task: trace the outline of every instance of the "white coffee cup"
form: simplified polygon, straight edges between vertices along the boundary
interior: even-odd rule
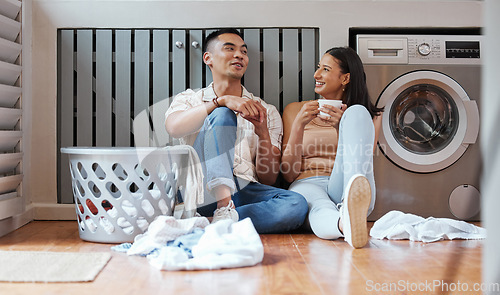
[[[333,106],[340,109],[342,104],[342,101],[340,100],[322,99],[318,99],[319,106],[319,110],[320,109],[326,104]],[[318,114],[325,116],[330,116],[330,115],[324,112],[320,111],[320,113]]]

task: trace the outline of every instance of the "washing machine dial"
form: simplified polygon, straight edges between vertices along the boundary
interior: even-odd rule
[[[420,43],[422,44],[418,45],[418,53],[423,56],[426,56],[430,54],[431,52],[431,48],[429,44],[427,43]]]

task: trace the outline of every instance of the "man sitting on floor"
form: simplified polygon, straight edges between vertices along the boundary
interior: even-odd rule
[[[276,181],[279,169],[281,155],[282,121],[277,109],[250,93],[241,84],[241,80],[246,70],[248,62],[247,47],[240,33],[234,29],[221,29],[208,35],[204,44],[203,62],[212,70],[213,82],[209,86],[198,91],[188,89],[175,97],[166,114],[166,128],[170,135],[180,139],[181,144],[192,145],[200,157],[205,177],[205,206],[198,208],[198,212],[205,216],[213,216],[213,222],[230,218],[236,221],[250,217],[258,233],[273,233],[289,231],[297,228],[304,222],[308,209],[307,201],[300,194],[271,186]]]

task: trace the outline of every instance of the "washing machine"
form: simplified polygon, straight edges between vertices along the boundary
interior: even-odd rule
[[[374,210],[368,220],[376,220],[392,209],[425,217],[449,218],[473,221],[480,220],[480,181],[482,162],[479,144],[481,69],[483,39],[479,28],[455,29],[392,29],[351,30],[350,44],[358,53],[364,65],[368,89],[372,100],[379,107],[384,107],[381,130],[374,158],[374,170],[377,194]]]

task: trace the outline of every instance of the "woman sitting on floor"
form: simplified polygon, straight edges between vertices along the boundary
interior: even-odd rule
[[[320,110],[318,100],[295,102],[288,105],[283,112],[284,132],[282,164],[281,168],[285,180],[291,183],[289,189],[303,195],[308,202],[309,208],[308,218],[305,224],[319,237],[325,239],[336,239],[343,236],[348,243],[355,248],[360,248],[366,245],[368,238],[366,219],[373,209],[375,201],[375,187],[373,171],[373,153],[381,123],[381,109],[375,107],[371,102],[368,94],[362,62],[355,51],[347,47],[329,49],[323,56],[314,75],[316,81],[315,92],[325,99],[343,101],[340,108],[324,105]],[[325,115],[320,114],[321,110]]]

